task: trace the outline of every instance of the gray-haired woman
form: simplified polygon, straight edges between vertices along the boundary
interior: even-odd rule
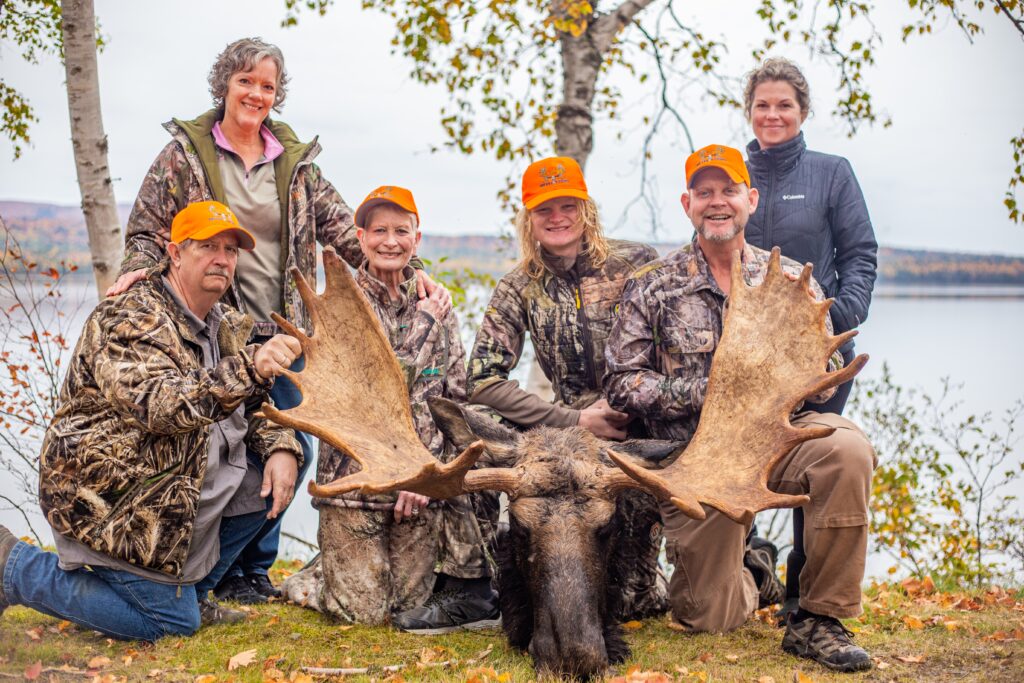
[[[277,332],[270,312],[277,312],[307,332],[311,330],[309,315],[287,271],[294,266],[311,282],[316,278],[316,242],[332,247],[355,268],[364,258],[357,238],[351,210],[313,161],[321,149],[317,141],[303,143],[288,125],[270,118],[271,111],[280,111],[286,97],[288,78],[280,49],[257,38],[245,38],[229,44],[217,58],[208,77],[214,108],[191,120],[174,119],[165,125],[172,138],[148,170],[128,221],[125,254],[120,277],[106,294],[117,294],[128,288],[161,260],[173,216],[190,202],[216,200],[228,205],[256,238],[256,249],[239,258],[235,281],[224,299],[255,319],[254,336],[258,342]],[[226,537],[222,528],[222,542],[246,543],[236,565],[230,568],[215,592],[219,597],[252,604],[280,594],[266,576],[277,554],[281,516],[267,520],[252,540]],[[245,479],[254,483],[249,496],[240,495],[235,515],[266,514],[260,491],[259,473]],[[296,406],[302,398],[294,384],[280,376],[269,394],[279,408]],[[314,458],[310,436],[299,434],[305,457],[297,484]],[[421,298],[437,287],[422,271],[422,264],[415,260]],[[301,357],[291,369],[298,371],[305,365]]]

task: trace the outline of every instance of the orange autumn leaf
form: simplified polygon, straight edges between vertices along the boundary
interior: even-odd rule
[[[26,635],[33,641],[38,642],[42,640],[43,632],[43,626],[39,626],[25,631]]]
[[[895,658],[899,661],[906,663],[923,663],[926,659],[925,655],[910,655],[906,656],[898,656]]]
[[[109,665],[111,662],[110,658],[103,656],[95,656],[88,661],[87,666],[88,669],[97,669],[102,668]]]
[[[705,663],[713,659],[714,655],[710,652],[705,652],[694,659],[701,662]]]
[[[905,615],[902,619],[903,623],[911,630],[918,630],[924,628],[924,624],[920,618],[910,615]]]
[[[799,670],[794,670],[793,683],[814,683],[813,679],[808,676]]]
[[[215,675],[209,674],[203,674],[195,677],[192,683],[216,683],[217,679]]]
[[[639,621],[635,620],[631,620],[626,622],[622,624],[622,628],[627,631],[638,630],[644,625]]]

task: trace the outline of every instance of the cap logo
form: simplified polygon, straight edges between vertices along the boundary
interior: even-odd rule
[[[207,220],[224,222],[238,224],[238,220],[231,211],[225,207],[223,211],[214,203],[210,203],[208,207],[211,217]]]
[[[565,166],[558,163],[555,167],[539,168],[539,174],[541,177],[540,187],[546,187],[552,185],[570,182],[565,177]]]
[[[724,150],[723,146],[717,146],[712,149],[706,149],[701,151],[700,155],[699,164],[705,164],[715,161],[725,161]]]

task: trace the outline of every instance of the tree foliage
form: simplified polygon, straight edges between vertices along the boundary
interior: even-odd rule
[[[36,65],[42,56],[62,53],[63,39],[60,20],[60,0],[0,0],[0,43],[13,44],[23,60]],[[31,124],[38,121],[35,111],[21,93],[11,86],[0,75],[0,98],[3,106],[0,112],[0,133],[13,143],[14,159],[20,158],[24,146],[30,143],[29,129]]]
[[[964,415],[958,387],[945,380],[938,398],[896,384],[886,366],[878,380],[859,381],[850,405],[850,415],[865,430],[876,449],[879,462],[872,481],[871,538],[875,547],[893,557],[892,573],[902,569],[920,577],[931,576],[948,583],[977,586],[994,579],[1018,580],[1024,573],[1024,561],[1013,567],[1010,560],[1024,560],[1024,509],[1013,490],[1024,478],[1024,461],[1020,449],[1019,425],[1024,413],[1024,401],[1019,400],[997,421],[990,413]]]
[[[700,7],[671,0],[488,0],[361,0],[363,9],[384,14],[394,23],[393,49],[412,63],[411,77],[423,84],[441,84],[451,96],[439,112],[445,146],[466,154],[483,153],[507,163],[557,153],[571,156],[584,165],[592,149],[595,120],[621,121],[628,105],[616,84],[620,74],[651,88],[642,123],[645,130],[638,160],[642,170],[639,198],[649,202],[647,164],[655,137],[666,127],[673,127],[693,149],[679,102],[698,97],[723,107],[740,108],[740,73],[728,73],[723,60],[728,48],[716,35],[728,36],[729,26],[709,26],[685,20],[683,11],[699,16]],[[866,81],[883,38],[873,21],[877,3],[871,0],[760,0],[754,4],[754,16],[735,16],[731,21],[755,21],[763,27],[762,37],[750,55],[749,68],[783,44],[801,45],[834,68],[836,96],[831,110],[852,137],[863,124],[891,125],[891,118],[876,105]],[[1008,20],[1024,37],[1024,3],[1020,0],[902,0],[908,16],[899,36],[905,42],[951,23],[971,41],[982,32],[985,20]],[[325,14],[335,0],[285,0],[285,26],[296,25],[302,10]],[[509,186],[498,194],[508,203]],[[1021,220],[1010,205],[1011,219]]]

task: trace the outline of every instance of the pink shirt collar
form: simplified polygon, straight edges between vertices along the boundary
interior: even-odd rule
[[[273,134],[266,125],[261,125],[260,134],[264,142],[264,152],[263,157],[257,164],[271,162],[284,152],[284,147]],[[230,143],[225,136],[221,128],[220,121],[216,121],[212,129],[212,134],[217,145],[224,150],[237,154]]]

